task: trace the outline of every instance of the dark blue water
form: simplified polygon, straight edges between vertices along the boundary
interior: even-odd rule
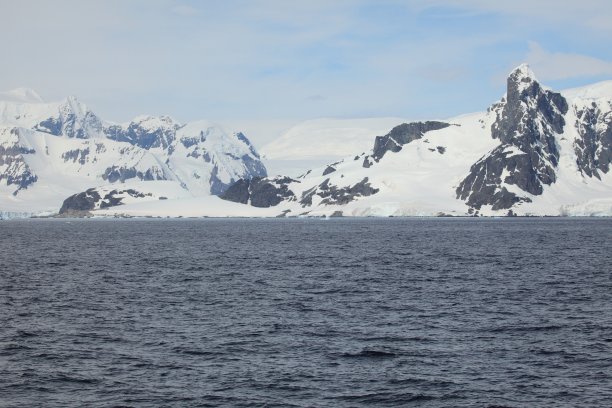
[[[382,406],[459,407],[612,407],[612,220],[520,219],[420,219],[309,220],[93,221],[36,220],[0,222],[0,407],[130,406],[324,406],[337,407]]]

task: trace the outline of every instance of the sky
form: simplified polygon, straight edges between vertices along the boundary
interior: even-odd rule
[[[315,118],[399,117],[415,119],[441,119],[468,112],[484,110],[504,94],[506,75],[518,64],[527,61],[541,82],[558,90],[612,78],[612,0],[553,1],[549,0],[488,1],[484,0],[315,0],[301,1],[279,0],[174,1],[168,0],[11,0],[0,0],[0,32],[1,38],[0,91],[21,87],[33,88],[46,100],[56,100],[74,94],[104,119],[122,123],[139,114],[169,115],[182,122],[199,119],[240,123],[270,134],[257,136],[263,139],[294,122]]]

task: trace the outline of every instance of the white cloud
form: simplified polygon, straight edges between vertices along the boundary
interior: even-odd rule
[[[560,80],[576,78],[584,78],[608,75],[612,75],[612,61],[607,61],[589,56],[570,53],[551,52],[544,49],[536,42],[529,42],[529,51],[525,59],[539,78],[543,80]]]

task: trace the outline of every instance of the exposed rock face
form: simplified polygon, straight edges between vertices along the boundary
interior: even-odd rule
[[[94,187],[83,192],[73,195],[67,198],[63,203],[60,209],[59,213],[64,214],[70,211],[89,211],[95,208],[96,203],[101,199],[99,194]]]
[[[405,123],[395,127],[387,135],[376,137],[372,154],[372,158],[377,162],[389,151],[398,152],[402,149],[402,146],[415,140],[422,138],[424,134],[428,132],[445,128],[451,125],[447,123],[434,121],[428,121],[426,122],[421,122]],[[365,161],[363,167],[370,167],[372,163]]]
[[[344,205],[360,197],[366,197],[377,193],[379,189],[373,188],[369,182],[368,177],[366,177],[351,187],[338,187],[334,185],[330,185],[330,180],[329,178],[320,184],[304,192],[300,200],[303,207],[310,206],[313,204],[313,198],[318,195],[321,199],[320,204],[329,205]]]
[[[128,168],[126,167],[113,166],[106,169],[102,176],[103,179],[111,183],[119,181],[123,183],[127,180],[135,178],[145,181],[158,180],[166,180],[163,170],[158,168],[151,168],[143,172],[133,167]]]
[[[71,161],[74,163],[78,161],[79,164],[84,165],[87,161],[90,151],[88,147],[84,149],[76,149],[67,151],[63,153],[61,157],[63,158],[65,162]]]
[[[116,189],[106,193],[102,193],[95,188],[91,188],[84,192],[73,195],[64,200],[63,204],[58,214],[64,214],[84,212],[96,209],[103,209],[124,204],[123,203],[123,199],[127,196],[135,198],[142,198],[152,195],[139,192],[133,189]]]
[[[295,200],[295,195],[289,188],[289,184],[297,181],[288,177],[264,178],[256,177],[250,180],[241,179],[235,183],[219,197],[226,200],[245,204],[249,204],[255,207],[261,207],[265,208],[277,205],[284,200]]]
[[[465,201],[471,207],[478,209],[484,205],[491,205],[493,209],[506,209],[519,202],[530,201],[529,197],[516,191],[512,192],[502,184],[515,186],[520,190],[535,196],[543,193],[543,185],[550,185],[556,181],[555,169],[559,160],[559,153],[555,137],[563,132],[565,124],[564,116],[569,109],[565,98],[558,93],[543,89],[526,66],[520,66],[510,75],[507,82],[507,98],[492,108],[496,115],[496,119],[491,128],[492,137],[501,141],[501,145],[473,165],[465,179],[461,182],[456,191],[458,198]]]
[[[240,159],[244,166],[245,174],[249,177],[267,177],[267,171],[265,167],[261,161],[259,156],[256,151],[253,156],[243,155]],[[232,184],[234,180],[232,182],[226,185],[223,191],[225,191]],[[254,149],[251,144],[251,148]]]
[[[34,126],[34,130],[58,136],[66,136],[70,138],[86,139],[102,133],[103,129],[102,121],[90,110],[83,104],[73,97],[69,97],[58,106],[58,111],[57,115],[47,118]]]
[[[598,104],[593,102],[588,106],[576,107],[576,114],[577,120],[575,125],[581,137],[574,140],[574,149],[577,156],[577,165],[581,172],[589,177],[594,177],[601,179],[600,173],[608,173],[612,159],[612,107],[610,102]]]
[[[124,127],[117,125],[112,125],[107,128],[106,132],[110,139],[129,143],[145,149],[158,148],[167,149],[176,138],[176,132],[181,126],[177,124],[168,116],[162,116],[158,118],[149,116],[145,116],[136,119]],[[196,144],[200,141],[191,137],[192,144]]]
[[[457,191],[459,199],[466,200],[469,206],[478,209],[484,204],[490,204],[493,210],[506,209],[520,202],[530,202],[529,197],[519,197],[502,186],[504,170],[509,169],[515,177],[526,177],[526,180],[521,180],[522,184],[538,185],[533,172],[517,172],[515,169],[529,167],[530,163],[524,161],[529,160],[529,156],[522,154],[516,154],[514,150],[505,146],[500,146],[471,166],[470,173],[461,183]]]
[[[26,189],[37,181],[38,177],[30,168],[24,158],[24,155],[36,154],[34,149],[27,148],[19,144],[19,129],[14,128],[10,129],[5,128],[0,133],[1,137],[3,132],[8,136],[6,141],[2,142],[0,139],[0,181],[16,188],[12,194],[17,195],[21,190]]]
[[[323,171],[322,175],[324,176],[332,173],[336,171],[336,168],[332,165],[328,165],[324,171]]]

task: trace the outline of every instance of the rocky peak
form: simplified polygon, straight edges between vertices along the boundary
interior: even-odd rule
[[[514,69],[509,75],[507,81],[508,96],[515,95],[519,94],[528,89],[535,84],[538,84],[538,80],[533,72],[530,68],[528,64],[524,63]]]
[[[535,140],[531,139],[529,143],[540,140],[541,133],[548,133],[552,132],[561,133],[565,124],[563,116],[568,110],[568,103],[562,95],[543,88],[537,80],[532,72],[526,64],[523,64],[512,71],[507,80],[507,92],[505,101],[497,106],[497,119],[492,128],[492,137],[500,139],[503,143],[509,143],[513,140],[529,134],[535,136]],[[545,125],[546,129],[537,128],[538,123]]]
[[[51,134],[57,136],[65,136],[71,138],[85,139],[102,135],[103,129],[102,121],[83,103],[73,96],[69,96],[57,106],[57,114],[51,116],[41,121],[33,127],[35,130]]]
[[[181,128],[181,125],[168,116],[160,116],[142,115],[135,118],[129,123],[123,126],[117,125],[112,125],[108,127],[106,132],[109,138],[114,140],[126,142],[147,149],[161,147],[166,150],[175,139],[177,129]]]
[[[491,136],[501,142],[499,146],[472,166],[470,173],[457,188],[457,197],[466,201],[470,207],[478,209],[483,205],[491,205],[494,210],[507,209],[518,203],[531,201],[528,195],[520,195],[509,191],[508,186],[515,186],[526,193],[533,195],[543,194],[543,185],[550,185],[556,181],[556,169],[559,159],[559,151],[555,137],[563,132],[565,124],[564,116],[568,110],[568,103],[562,95],[543,88],[525,63],[509,73],[506,98],[490,109],[497,116],[491,127]]]

